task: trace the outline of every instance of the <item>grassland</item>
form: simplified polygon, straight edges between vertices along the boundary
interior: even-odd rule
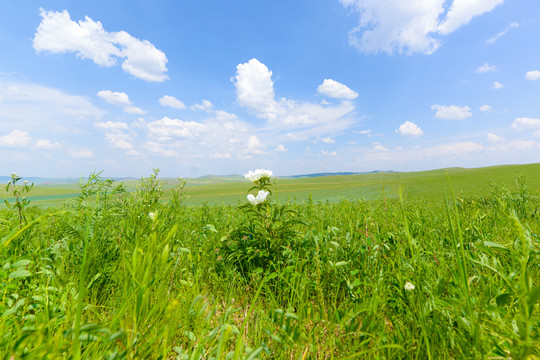
[[[538,359],[540,355],[540,164],[476,169],[453,169],[416,173],[387,173],[299,179],[278,179],[272,186],[261,180],[255,185],[273,193],[258,206],[244,200],[250,182],[207,178],[181,187],[179,183],[161,181],[153,175],[125,186],[128,191],[94,175],[82,182],[75,198],[57,205],[35,206],[10,201],[10,208],[0,208],[0,358],[79,359],[419,359]],[[29,195],[52,196],[59,190],[69,196],[76,188],[36,187]]]
[[[529,186],[533,191],[540,192],[540,163],[536,164],[497,166],[471,169],[459,168],[452,168],[418,172],[397,173],[393,172],[382,172],[369,174],[315,177],[292,179],[284,178],[279,180],[279,187],[276,195],[281,201],[306,202],[311,198],[315,202],[321,201],[338,202],[342,200],[377,200],[383,195],[388,198],[398,198],[400,186],[403,192],[415,198],[434,199],[441,199],[453,188],[456,194],[467,196],[480,196],[490,194],[490,181],[515,189],[515,176],[522,175],[527,178]],[[189,196],[183,203],[189,207],[204,204],[236,205],[244,200],[247,181],[241,177],[208,176],[200,178],[186,179],[186,192]],[[42,185],[35,186],[29,198],[35,206],[56,206],[79,195],[79,188],[77,184],[68,184]],[[163,185],[166,190],[178,185],[178,181],[165,179]],[[125,181],[125,186],[128,191],[134,191],[137,181]],[[0,199],[9,198],[9,194],[0,192]],[[162,198],[168,201],[168,193]]]

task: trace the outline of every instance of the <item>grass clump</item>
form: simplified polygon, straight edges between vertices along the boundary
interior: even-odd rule
[[[539,358],[540,302],[540,199],[528,191],[524,178],[518,178],[515,192],[494,183],[490,195],[454,196],[450,190],[446,198],[418,199],[404,194],[399,198],[366,201],[279,203],[268,172],[251,178],[258,194],[241,206],[209,205],[186,207],[182,180],[173,189],[165,189],[156,171],[130,192],[95,173],[80,183],[80,197],[55,208],[9,207],[0,210],[0,358],[175,359],[288,359],[425,358],[430,359]]]

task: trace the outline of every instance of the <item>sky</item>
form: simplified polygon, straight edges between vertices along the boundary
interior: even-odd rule
[[[278,176],[323,172],[361,172],[378,170],[417,171],[449,167],[473,167],[540,162],[540,0],[397,0],[139,1],[5,1],[0,9],[0,174],[48,177],[84,177],[97,170],[110,177],[146,177],[157,167],[165,177],[242,174],[257,168],[271,169]]]

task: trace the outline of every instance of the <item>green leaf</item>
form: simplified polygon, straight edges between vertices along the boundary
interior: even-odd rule
[[[495,299],[498,306],[503,306],[511,304],[512,300],[511,294],[505,293],[504,294],[498,295]]]
[[[503,245],[495,242],[489,241],[485,241],[484,240],[483,245],[490,248],[502,249],[501,250],[509,251],[510,250]]]
[[[22,278],[31,276],[32,274],[30,271],[26,270],[17,270],[13,272],[7,277],[14,279],[15,278]]]
[[[21,260],[11,265],[12,268],[18,268],[25,267],[33,262],[30,260]]]

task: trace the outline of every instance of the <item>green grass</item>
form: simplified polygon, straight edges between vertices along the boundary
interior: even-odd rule
[[[329,176],[323,177],[292,179],[279,179],[279,187],[277,195],[282,201],[307,202],[311,195],[312,201],[321,201],[338,202],[342,200],[374,200],[380,198],[383,193],[388,198],[398,198],[400,186],[405,193],[416,198],[435,199],[442,199],[449,190],[449,180],[457,195],[472,196],[488,195],[491,190],[489,183],[490,180],[515,190],[515,176],[522,174],[528,179],[529,186],[538,193],[540,186],[540,163],[536,164],[497,166],[471,169],[453,168],[419,172],[393,173],[377,173],[362,175]],[[244,201],[247,181],[237,176],[221,177],[208,176],[200,178],[187,179],[186,190],[190,197],[183,202],[192,207],[203,203],[235,205]],[[57,206],[67,199],[78,196],[78,184],[66,184],[64,185],[45,185],[35,186],[29,198],[35,206]],[[129,192],[135,190],[136,181],[128,181],[124,183]],[[174,187],[177,181],[169,180],[163,184],[165,189]],[[0,194],[0,199],[6,198],[9,194],[5,193]],[[169,198],[165,193],[164,200]]]
[[[277,189],[263,205],[251,206],[244,199],[250,183],[233,181],[186,186],[176,198],[169,195],[174,183],[164,184],[152,176],[126,186],[134,191],[110,196],[114,185],[92,175],[80,190],[86,195],[57,207],[24,207],[22,222],[16,210],[0,208],[0,358],[175,359],[526,359],[540,358],[540,203],[538,165],[520,166],[398,174],[379,174],[277,181]],[[241,208],[216,202],[243,202]],[[414,290],[405,290],[406,282],[414,284]]]

